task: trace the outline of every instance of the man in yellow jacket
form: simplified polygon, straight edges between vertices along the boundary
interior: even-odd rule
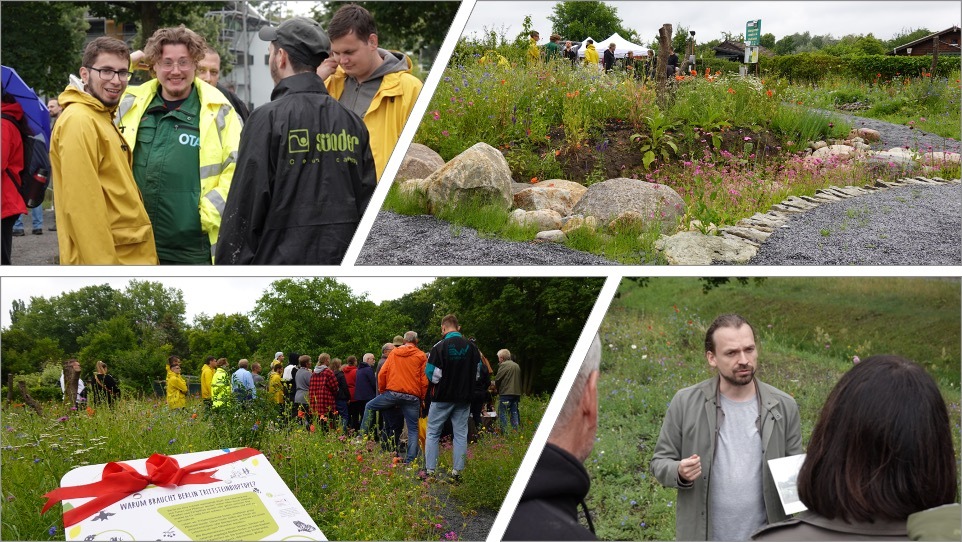
[[[152,226],[131,170],[132,154],[122,135],[113,124],[113,117],[129,79],[129,49],[125,43],[114,38],[102,37],[90,42],[85,48],[79,79],[71,74],[71,82],[58,99],[64,110],[54,128],[51,140],[50,152],[54,189],[57,193],[56,220],[61,264],[102,265],[129,264],[158,264],[158,259]]]
[[[236,161],[242,123],[226,97],[196,76],[197,65],[204,57],[207,45],[205,39],[182,25],[175,28],[160,28],[145,44],[143,55],[153,79],[141,86],[128,88],[120,103],[118,125],[134,155],[133,173],[144,198],[146,208],[153,224],[158,254],[161,264],[211,264]]]
[[[588,39],[586,45],[584,59],[587,66],[596,70],[599,68],[599,55],[595,47],[593,40]]]
[[[540,35],[538,31],[532,30],[529,34],[529,43],[526,55],[527,60],[529,64],[539,62],[541,59],[541,50],[538,45]]]
[[[215,371],[216,370],[217,360],[214,356],[208,356],[205,363],[202,368],[200,380],[201,392],[201,397],[205,406],[205,408],[208,412],[212,407],[212,382]]]
[[[339,9],[332,18],[328,30],[331,46],[332,56],[323,62],[316,72],[325,82],[328,92],[344,106],[362,118],[370,134],[370,144],[379,181],[422,87],[422,82],[411,73],[411,61],[404,54],[379,48],[377,30],[373,16],[364,8],[351,3]]]
[[[180,365],[176,365],[168,368],[166,392],[166,397],[169,409],[183,409],[186,404],[186,399],[188,392],[188,388],[185,380],[181,375],[181,369]]]

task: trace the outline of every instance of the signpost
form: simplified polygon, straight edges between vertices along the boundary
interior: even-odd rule
[[[745,41],[746,45],[755,46],[760,45],[761,25],[761,19],[756,20],[751,20],[747,22],[746,27]]]

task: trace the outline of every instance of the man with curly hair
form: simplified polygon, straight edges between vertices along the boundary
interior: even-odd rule
[[[143,52],[144,61],[154,79],[138,87],[129,87],[120,102],[117,124],[134,155],[133,174],[144,198],[145,207],[153,225],[160,264],[211,264],[223,213],[235,166],[242,123],[226,97],[219,91],[197,77],[197,65],[204,58],[207,45],[203,37],[181,25],[175,28],[160,28],[148,39]]]

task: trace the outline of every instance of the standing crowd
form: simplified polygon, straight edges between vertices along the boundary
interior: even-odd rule
[[[439,442],[445,434],[452,434],[454,455],[449,480],[458,481],[465,465],[469,435],[475,435],[488,425],[483,419],[499,418],[501,432],[520,429],[519,403],[522,393],[521,370],[507,349],[499,349],[496,374],[472,339],[462,335],[457,317],[450,313],[441,320],[442,339],[425,352],[419,346],[419,333],[410,330],[382,346],[380,360],[368,352],[360,358],[350,356],[344,361],[322,352],[315,359],[306,354],[276,352],[267,376],[261,375],[262,365],[241,358],[232,373],[227,358],[207,357],[200,374],[200,396],[208,413],[212,415],[235,408],[251,408],[253,400],[260,396],[275,408],[278,424],[318,431],[337,431],[360,439],[371,438],[380,441],[385,448],[396,451],[413,469],[423,448],[423,476],[437,476]],[[170,409],[184,409],[189,395],[178,356],[169,356],[165,370],[167,403]],[[492,411],[492,393],[498,396],[499,411],[496,416]]]
[[[547,44],[539,47],[540,32],[532,30],[529,34],[529,40],[526,56],[528,63],[549,62],[555,59],[564,59],[570,61],[572,68],[580,65],[593,71],[602,70],[606,74],[616,69],[616,65],[634,79],[640,81],[657,79],[657,60],[654,49],[647,49],[643,55],[641,51],[627,50],[621,58],[616,57],[617,43],[610,43],[600,56],[594,41],[589,38],[582,43],[566,40],[562,46],[560,34],[552,33]],[[670,80],[682,72],[678,56],[673,48],[669,48],[665,73]],[[578,53],[584,45],[584,52]]]
[[[337,10],[326,32],[315,20],[299,16],[259,30],[258,37],[268,43],[270,72],[275,86],[270,102],[249,112],[246,104],[219,83],[220,57],[199,34],[183,26],[157,29],[141,50],[131,53],[126,43],[111,37],[96,38],[86,46],[79,71],[56,100],[62,109],[50,135],[49,154],[61,264],[340,264],[423,84],[411,74],[412,62],[406,55],[379,48],[377,29],[370,12],[351,3]],[[15,97],[3,91],[2,263],[9,263],[15,223],[27,210],[18,191],[21,172],[30,165],[20,133],[25,127],[23,108]],[[128,86],[133,70],[146,69],[151,79],[138,86]],[[43,229],[34,222],[34,234]]]

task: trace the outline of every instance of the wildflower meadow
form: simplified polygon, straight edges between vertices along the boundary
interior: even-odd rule
[[[358,443],[342,433],[278,423],[275,406],[256,402],[253,406],[213,416],[205,413],[199,398],[190,398],[186,409],[170,411],[162,398],[124,398],[111,406],[97,405],[74,410],[56,402],[44,402],[42,416],[23,404],[8,404],[3,408],[0,456],[2,463],[2,540],[63,540],[65,535],[58,505],[42,516],[43,494],[58,487],[63,474],[78,466],[149,457],[152,453],[175,454],[248,445],[262,452],[330,540],[459,540],[463,526],[483,508],[492,516],[500,507],[547,404],[548,396],[524,397],[521,405],[522,429],[502,434],[481,432],[478,441],[469,445],[467,467],[459,486],[421,479],[416,469],[406,469],[401,459],[372,440],[364,439]],[[439,469],[451,467],[451,442],[442,441]]]
[[[919,362],[937,381],[948,406],[956,452],[960,449],[960,284],[958,279],[909,278],[781,278],[731,280],[684,278],[624,279],[600,331],[603,350],[599,391],[600,408],[598,438],[587,466],[593,484],[587,500],[599,538],[615,540],[674,540],[676,490],[662,487],[650,473],[649,465],[667,407],[676,391],[713,376],[704,355],[704,332],[716,315],[736,311],[753,324],[759,349],[758,378],[794,396],[801,411],[803,446],[807,443],[825,398],[842,374],[853,365],[854,360],[876,354],[897,354]]]
[[[811,142],[846,139],[854,126],[834,111],[861,100],[864,114],[959,140],[959,71],[936,76],[924,70],[865,81],[846,75],[829,76],[816,82],[792,80],[773,69],[758,76],[740,76],[714,62],[669,80],[668,89],[659,96],[655,82],[625,69],[608,73],[563,59],[535,63],[523,61],[509,43],[488,49],[462,38],[438,86],[414,140],[436,150],[446,162],[480,141],[501,150],[516,182],[536,184],[562,178],[587,185],[618,177],[636,178],[675,189],[685,201],[687,211],[678,221],[677,230],[688,230],[692,224],[731,225],[791,196],[809,195],[826,186],[862,185],[906,175],[902,167],[883,168],[849,157],[814,159],[807,152]],[[952,179],[959,176],[958,164],[942,164],[926,174]],[[425,211],[390,198],[386,206],[403,213]],[[631,252],[612,255],[624,263],[642,263]],[[603,254],[605,249],[575,247]],[[944,150],[919,148],[918,152]]]

